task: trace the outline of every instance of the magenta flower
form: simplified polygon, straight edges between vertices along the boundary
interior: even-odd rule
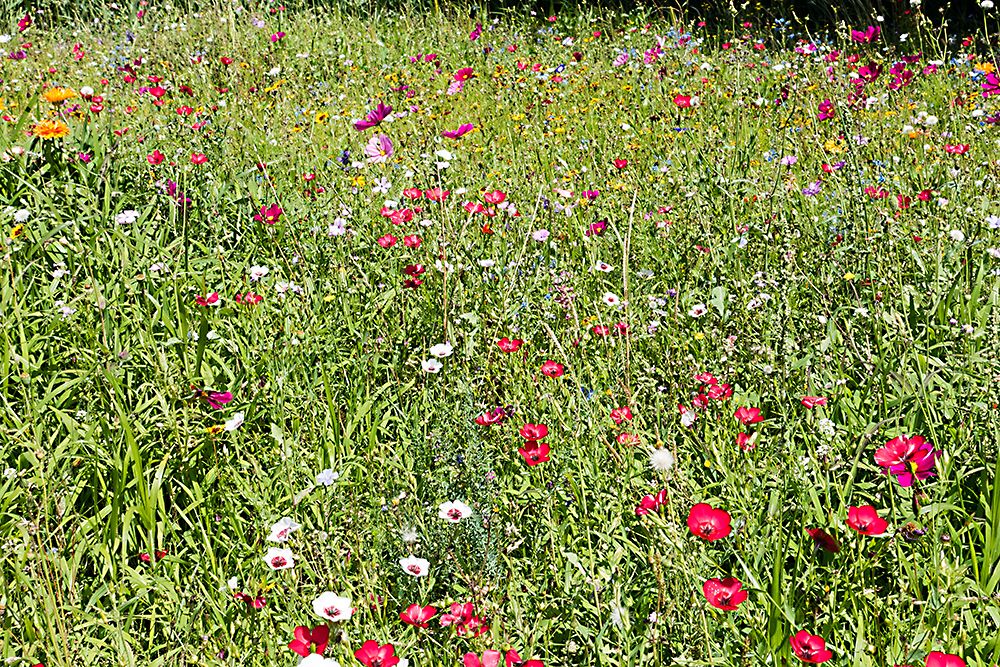
[[[392,107],[379,102],[375,109],[366,115],[365,119],[356,121],[354,124],[355,129],[359,131],[363,131],[379,125],[382,121],[386,120],[393,111]]]
[[[933,448],[922,436],[911,436],[902,435],[887,442],[885,446],[876,451],[874,457],[876,463],[884,468],[884,474],[894,474],[902,487],[910,487],[915,479],[923,480],[935,475],[933,471],[935,462],[942,452]]]
[[[393,144],[389,137],[382,134],[378,134],[370,139],[365,147],[364,152],[367,157],[369,163],[382,163],[392,156],[394,152]]]
[[[824,99],[824,101],[820,103],[818,109],[817,120],[822,121],[828,120],[834,117],[835,114],[834,109],[834,105],[830,99]]]
[[[851,37],[854,42],[865,44],[869,44],[877,41],[880,35],[881,28],[876,26],[868,26],[865,31],[853,30],[851,32]]]
[[[987,74],[985,82],[981,84],[983,97],[988,97],[993,95],[1000,94],[1000,79],[994,71]]]
[[[441,136],[445,138],[458,139],[474,129],[474,125],[470,124],[463,124],[456,130],[450,130],[442,132]]]

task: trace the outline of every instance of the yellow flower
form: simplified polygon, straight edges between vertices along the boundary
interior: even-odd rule
[[[24,225],[20,224],[12,228],[8,238],[13,239],[20,237],[24,232]]]
[[[327,120],[330,115],[326,112],[320,112],[315,115],[314,120],[315,124],[324,124]]]
[[[213,425],[206,428],[206,431],[211,435],[216,435],[224,430],[224,425]]]
[[[993,63],[987,62],[983,62],[975,65],[974,69],[982,72],[988,74],[993,73],[996,69]]]
[[[34,135],[43,139],[58,139],[69,135],[70,131],[68,126],[60,120],[56,119],[46,119],[35,124],[33,131]]]
[[[705,337],[704,333],[700,332],[695,332],[694,335],[695,340],[703,340]]]
[[[59,87],[53,87],[44,92],[43,96],[46,101],[52,104],[60,104],[63,102],[76,96],[76,92],[69,88]]]
[[[359,175],[352,178],[352,185],[359,188],[364,186],[365,182],[365,178]]]
[[[855,274],[849,272],[844,275],[844,279],[848,281],[852,281],[856,278]]]

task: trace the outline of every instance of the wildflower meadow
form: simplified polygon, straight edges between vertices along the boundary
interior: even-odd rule
[[[959,27],[907,0],[886,15],[821,27],[735,5],[726,13],[566,5],[555,11],[430,3],[405,6],[218,0],[197,8],[147,0],[62,7],[7,4],[0,20],[0,660],[14,666],[483,667],[793,665],[995,667],[1000,661],[1000,65],[993,1],[969,3],[972,21]]]

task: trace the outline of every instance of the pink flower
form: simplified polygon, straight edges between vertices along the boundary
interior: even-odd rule
[[[385,105],[380,101],[374,110],[368,113],[364,119],[354,122],[354,128],[359,131],[362,131],[376,126],[389,117],[393,110],[391,106]]]
[[[436,615],[437,611],[435,607],[431,606],[426,606],[422,607],[417,604],[411,604],[405,611],[400,613],[400,619],[407,624],[422,628],[427,628],[430,620]]]
[[[966,667],[965,661],[957,655],[934,651],[928,654],[925,660],[925,667]]]
[[[801,404],[808,409],[812,409],[818,406],[827,406],[827,398],[818,396],[804,396],[801,400]]]
[[[888,527],[888,523],[878,515],[877,511],[873,505],[865,505],[863,506],[850,506],[849,510],[847,523],[850,528],[863,535],[870,536],[879,536],[885,534]]]
[[[876,451],[874,457],[876,463],[884,468],[884,474],[894,474],[902,487],[910,487],[915,479],[924,480],[934,475],[933,469],[936,461],[941,455],[940,451],[935,449],[921,436],[911,436],[902,435],[887,442],[885,446]]]
[[[354,654],[357,660],[358,660],[367,667],[393,667],[400,662],[400,658],[394,655],[394,648],[392,644],[381,645],[377,642],[373,640],[367,640]]]
[[[377,243],[383,248],[387,249],[393,246],[398,242],[398,238],[390,234],[387,234],[377,239]]]
[[[454,73],[453,77],[454,81],[463,83],[467,81],[475,76],[473,68],[469,67],[465,67],[458,70]]]
[[[724,611],[735,611],[748,597],[748,592],[742,589],[742,582],[732,577],[723,579],[713,578],[706,581],[703,586],[703,594],[711,606]]]
[[[254,219],[259,222],[263,222],[269,225],[273,225],[277,223],[283,213],[282,208],[276,203],[274,203],[269,206],[261,206],[259,213],[254,216]]]
[[[865,31],[853,30],[851,32],[851,37],[854,42],[865,44],[869,44],[878,40],[882,28],[875,26],[868,26]]]
[[[463,658],[463,663],[464,667],[498,667],[500,660],[502,654],[498,651],[494,650],[486,650],[483,654],[482,661],[475,653],[466,653]]]
[[[191,163],[196,165],[205,164],[208,160],[206,155],[202,153],[191,153]]]
[[[687,524],[691,533],[708,541],[713,541],[727,537],[731,532],[731,516],[724,510],[716,509],[705,503],[699,503],[692,507],[687,520]]]
[[[445,138],[458,139],[474,129],[474,125],[470,124],[461,124],[457,130],[442,131],[441,136]]]
[[[287,645],[291,650],[304,658],[314,652],[318,654],[322,655],[327,647],[329,639],[329,627],[325,624],[314,627],[310,632],[309,626],[297,626],[294,631],[294,639]],[[315,652],[311,649],[315,645]]]
[[[365,147],[364,152],[368,159],[368,163],[382,163],[387,161],[387,159],[393,155],[394,151],[393,143],[387,135],[379,134],[370,139]]]
[[[763,419],[760,409],[755,407],[751,408],[741,407],[735,411],[734,417],[744,425],[748,425],[761,422]]]
[[[832,653],[826,649],[825,640],[819,636],[813,635],[802,629],[789,640],[794,653],[801,661],[813,664],[819,664],[827,661],[832,658]]]
[[[835,113],[833,103],[828,99],[824,99],[819,105],[818,109],[817,120],[822,121],[828,120],[834,117]]]

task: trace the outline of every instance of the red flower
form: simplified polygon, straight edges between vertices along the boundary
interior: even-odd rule
[[[429,605],[422,607],[417,604],[411,604],[405,611],[400,613],[400,619],[406,623],[417,627],[424,628],[428,628],[428,621],[436,615],[437,611],[435,607]]]
[[[490,204],[498,204],[503,203],[506,199],[507,195],[503,191],[496,190],[489,192],[485,192],[483,196],[485,201]]]
[[[739,605],[747,599],[748,595],[747,591],[742,590],[742,583],[737,579],[730,577],[723,579],[713,578],[706,581],[703,586],[703,592],[708,603],[718,609],[725,611],[735,611]]]
[[[470,652],[463,655],[463,663],[464,667],[498,667],[501,656],[501,652],[494,650],[486,650],[483,654],[482,660],[475,654]]]
[[[392,644],[387,644],[381,647],[378,642],[373,640],[367,640],[354,654],[357,659],[367,667],[393,667],[401,660],[394,655],[394,648]]]
[[[473,602],[463,603],[453,603],[448,612],[441,615],[440,622],[441,627],[446,627],[454,625],[456,629],[456,633],[460,636],[470,635],[474,638],[479,636],[489,630],[489,626],[484,624],[480,618],[474,614]]]
[[[506,410],[502,407],[497,407],[476,417],[475,423],[481,426],[487,426],[495,424],[501,424],[506,418],[508,416]]]
[[[202,153],[191,153],[191,163],[197,165],[203,164],[207,162],[207,156]]]
[[[871,505],[865,505],[863,506],[850,506],[849,510],[847,523],[850,528],[863,535],[874,536],[879,536],[884,534],[888,527],[888,523],[884,519],[880,518],[875,508]]]
[[[713,384],[707,388],[706,392],[709,398],[716,400],[724,400],[730,398],[733,393],[731,385],[727,384]]]
[[[548,427],[544,424],[537,424],[527,423],[520,429],[519,433],[525,440],[539,440],[545,438],[548,434]]]
[[[553,378],[561,377],[564,373],[564,366],[551,360],[546,360],[541,367],[541,371],[545,376]]]
[[[969,151],[970,145],[965,144],[953,145],[944,145],[945,152],[952,154],[964,155]]]
[[[827,661],[832,658],[832,653],[826,649],[825,640],[818,636],[812,635],[805,630],[801,630],[789,639],[790,643],[795,654],[801,661],[813,664],[819,664]]]
[[[808,409],[812,409],[818,406],[827,406],[827,398],[818,396],[804,396],[801,400],[802,405]]]
[[[817,547],[831,553],[838,553],[840,550],[840,545],[836,538],[820,528],[807,529],[808,533],[813,540]]]
[[[640,516],[647,515],[665,505],[668,501],[666,488],[654,495],[647,495],[642,498],[639,505],[635,509],[635,515]]]
[[[752,435],[748,435],[747,433],[741,432],[736,436],[736,441],[741,450],[748,451],[756,448],[756,433]]]
[[[443,202],[446,197],[450,194],[450,192],[439,187],[437,187],[424,191],[424,195],[428,200],[436,202]]]
[[[387,249],[393,246],[398,242],[398,238],[391,234],[387,234],[377,239],[377,243],[383,248]]]
[[[524,447],[518,449],[518,452],[522,457],[527,465],[532,467],[541,463],[549,461],[549,454],[550,448],[548,444],[544,443],[540,443],[536,440],[529,440],[524,443]]]
[[[925,661],[925,667],[966,667],[965,661],[957,655],[944,653],[935,651],[928,654]]]
[[[151,154],[147,155],[147,160],[150,165],[158,165],[162,163],[165,159],[165,155],[158,150],[154,150]]]
[[[692,534],[708,541],[713,541],[727,537],[731,532],[731,516],[724,510],[716,509],[705,503],[700,503],[692,507],[687,520],[687,524]]]
[[[752,408],[740,407],[735,412],[734,416],[744,425],[749,425],[763,421],[763,417],[761,415],[761,410],[758,408]]]
[[[329,628],[326,624],[317,626],[311,630],[306,626],[297,626],[294,631],[294,639],[287,645],[291,650],[304,658],[313,652],[322,655],[327,647],[329,639]],[[311,650],[313,645],[315,645],[315,651]]]
[[[618,169],[624,169],[628,164],[628,160],[624,159],[617,159],[613,161],[614,166]]]
[[[258,214],[254,216],[254,219],[259,222],[263,222],[270,225],[274,225],[278,222],[283,211],[277,203],[275,203],[268,206],[262,206]]]
[[[610,416],[616,425],[620,425],[624,421],[631,421],[633,418],[632,412],[628,406],[624,406],[622,407],[616,408],[611,411]]]
[[[422,240],[418,235],[408,235],[403,237],[404,247],[411,248],[415,249],[420,247]]]
[[[403,195],[412,200],[417,200],[421,198],[423,194],[419,188],[408,188],[403,190]]]
[[[543,661],[532,659],[524,662],[515,650],[511,649],[505,654],[505,667],[545,667]]]
[[[692,105],[692,100],[691,96],[678,94],[672,99],[675,105],[680,108],[690,108]]]
[[[504,337],[497,342],[498,347],[505,353],[510,353],[518,351],[525,341],[518,339],[511,339]]]
[[[900,435],[875,452],[874,458],[876,463],[884,468],[884,473],[895,475],[900,485],[906,487],[912,486],[914,479],[923,480],[934,475],[933,469],[937,458],[941,455],[941,451],[936,450],[921,436],[912,436]]]
[[[195,301],[197,305],[205,307],[216,305],[219,303],[219,295],[217,291],[203,296],[200,295],[196,297]]]

